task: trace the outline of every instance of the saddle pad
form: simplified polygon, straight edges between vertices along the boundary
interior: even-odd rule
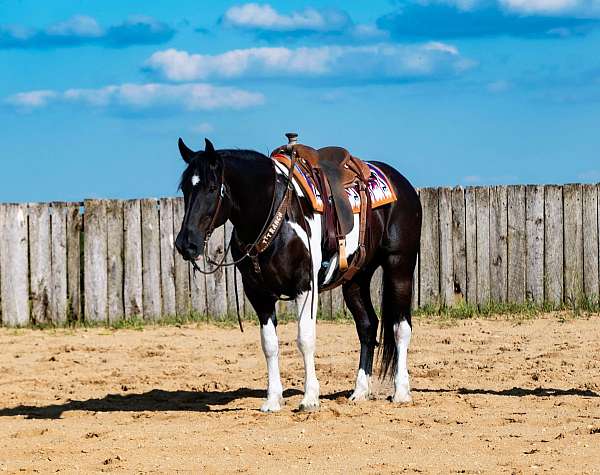
[[[394,191],[386,175],[376,166],[370,163],[366,162],[372,172],[369,179],[368,189],[371,199],[373,209],[393,202],[397,199]],[[321,193],[312,177],[305,172],[299,164],[295,164],[294,177],[304,193],[310,200],[314,211],[318,213],[323,213],[323,199]],[[354,214],[360,213],[360,197],[357,187],[348,187],[346,190]],[[287,171],[290,165],[289,157],[283,154],[274,154],[271,159],[284,166]]]

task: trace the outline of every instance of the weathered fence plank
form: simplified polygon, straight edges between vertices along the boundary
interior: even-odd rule
[[[161,315],[161,291],[160,268],[160,239],[159,216],[157,201],[154,199],[141,199],[142,251],[142,268],[143,290],[143,308],[144,318],[148,320],[157,320]]]
[[[142,253],[141,216],[141,204],[140,200],[129,200],[124,202],[124,310],[126,318],[143,317],[143,286]]]
[[[592,301],[597,301],[600,294],[599,283],[599,270],[598,219],[598,189],[596,185],[584,185],[582,189],[583,194],[582,198],[583,210],[583,262],[584,270],[583,272],[585,296]]]
[[[318,294],[318,306],[320,315],[322,319],[331,320],[333,315],[332,310],[332,300],[331,291],[326,291]]]
[[[112,200],[106,202],[107,225],[108,283],[108,319],[110,323],[116,322],[125,317],[123,287],[124,289],[124,267],[123,263],[124,247],[124,207],[122,201]]]
[[[80,207],[78,203],[72,203],[67,206],[67,276],[68,298],[68,316],[71,321],[79,321],[82,319],[81,296],[81,279],[82,265],[81,260],[82,216],[80,212]]]
[[[68,244],[67,225],[67,204],[56,202],[52,204],[51,225],[51,253],[52,267],[51,276],[52,286],[50,312],[50,319],[54,325],[63,325],[67,322],[68,312],[68,282],[67,277],[68,265],[67,242]]]
[[[583,283],[583,253],[582,200],[582,188],[580,184],[571,184],[563,186],[564,210],[564,290],[565,300],[571,303],[577,303],[584,294]]]
[[[477,220],[476,205],[476,193],[474,187],[469,187],[465,189],[465,226],[466,248],[466,299],[469,304],[477,304],[477,243],[476,224]]]
[[[224,318],[227,314],[226,279],[224,268],[221,268],[212,274],[206,276],[207,313],[210,317],[219,320]],[[213,261],[218,262],[222,261],[224,250],[224,226],[215,229],[208,245],[208,254]]]
[[[174,255],[175,281],[175,290],[176,310],[177,316],[184,317],[189,316],[191,312],[189,264],[182,257],[179,253],[175,252]],[[173,200],[173,237],[177,236],[185,214],[184,202],[182,198],[177,198]]]
[[[173,200],[168,198],[160,199],[160,207],[159,211],[160,219],[160,251],[161,273],[162,316],[176,316],[176,311],[175,271],[174,255],[175,249],[174,245],[173,216]]]
[[[526,245],[527,249],[526,264],[526,298],[538,304],[542,304],[544,300],[544,187],[537,185],[528,185],[526,188]]]
[[[495,186],[490,189],[490,295],[493,302],[502,303],[506,302],[507,296],[507,206],[507,190],[506,186]]]
[[[31,313],[32,323],[42,324],[51,322],[50,314],[52,278],[52,270],[51,213],[49,204],[30,204],[28,208],[29,220],[30,285]]]
[[[452,190],[449,188],[439,188],[439,229],[440,251],[440,292],[441,302],[446,306],[452,306],[455,300],[454,287],[453,252],[453,241],[452,236],[453,232],[452,209]]]
[[[420,261],[420,306],[435,305],[439,304],[439,237],[438,214],[438,196],[437,189],[433,188],[422,188],[420,192],[420,196],[423,212],[423,222],[421,238]]]
[[[383,271],[382,267],[378,267],[375,271],[372,277],[370,287],[370,295],[372,304],[375,310],[379,312],[381,305],[382,294],[383,282]]]
[[[198,272],[194,272],[192,268],[190,271],[190,281],[191,303],[192,310],[195,315],[208,315],[207,295],[206,276]],[[203,259],[198,262],[198,266],[202,269],[204,265]]]
[[[84,319],[93,322],[107,322],[108,297],[107,266],[107,235],[106,202],[101,200],[85,200],[84,232]]]
[[[545,231],[544,252],[544,263],[545,267],[544,276],[544,289],[545,301],[553,305],[560,305],[563,301],[563,280],[564,276],[563,263],[563,191],[561,186],[553,185],[546,185],[544,189],[545,196],[544,213],[544,227]]]
[[[481,306],[489,304],[491,295],[490,286],[490,203],[489,188],[485,187],[475,187],[476,205],[477,263],[476,262],[477,276],[477,304]]]
[[[28,247],[28,218],[27,205],[6,204],[0,206],[0,267],[1,271],[0,278],[0,288],[2,315],[2,321],[5,326],[25,326],[30,323]]]
[[[244,315],[243,285],[242,284],[241,275],[235,266],[229,266],[225,268],[226,282],[227,306],[227,311],[229,315],[237,315],[237,306],[239,306],[240,315]],[[231,222],[227,221],[224,226],[225,226],[224,233],[225,233],[224,240],[226,248],[230,247],[229,243],[230,243],[233,226]],[[280,311],[284,313],[291,313],[296,310],[294,302],[284,302],[280,307]],[[227,262],[232,262],[233,258],[229,249],[227,256]],[[236,301],[236,282],[237,284],[237,304]]]
[[[524,303],[526,295],[525,293],[526,273],[526,219],[525,186],[519,185],[508,187],[507,192],[508,213],[507,217],[508,221],[508,253],[507,271],[508,287],[508,301],[515,303]]]
[[[419,267],[420,265],[419,260],[419,256],[417,255],[414,272],[413,273],[412,287],[411,306],[413,310],[419,307]]]
[[[467,282],[467,272],[466,268],[467,262],[466,239],[465,216],[465,201],[464,190],[460,187],[456,187],[452,189],[452,241],[453,263],[453,283],[455,298],[455,303],[464,302],[466,298]]]
[[[419,290],[420,282],[419,277],[420,267],[419,256],[418,254],[413,275],[412,286],[412,290],[411,305],[412,309],[417,309],[419,306]],[[415,190],[418,195],[420,200],[420,189],[416,188]]]
[[[341,285],[331,290],[332,302],[332,313],[334,318],[338,318],[342,317],[346,315],[346,311],[345,304],[343,296],[343,290]],[[374,302],[375,310],[379,311],[380,304]]]

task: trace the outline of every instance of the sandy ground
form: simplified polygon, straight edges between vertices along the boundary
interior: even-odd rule
[[[600,316],[572,319],[549,316],[532,320],[486,319],[451,322],[422,319],[415,321],[410,361],[414,403],[399,407],[386,400],[392,388],[387,384],[376,384],[377,399],[353,405],[347,399],[354,380],[358,344],[352,324],[319,323],[317,370],[322,390],[322,408],[316,413],[295,412],[301,398],[302,363],[295,345],[295,324],[280,325],[283,381],[287,403],[279,414],[264,415],[257,410],[265,393],[265,365],[260,349],[258,327],[246,324],[246,332],[206,325],[178,327],[151,327],[140,330],[81,329],[74,331],[0,330],[0,472],[44,472],[91,473],[96,472],[313,473],[600,473]]]

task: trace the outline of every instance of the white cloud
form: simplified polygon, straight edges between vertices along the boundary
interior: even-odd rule
[[[35,91],[24,92],[15,94],[7,98],[6,102],[9,104],[21,109],[33,109],[46,106],[48,102],[55,98],[57,94],[51,90],[37,90]]]
[[[60,36],[97,37],[103,36],[104,31],[93,17],[81,15],[77,15],[65,21],[54,24],[47,28],[46,31],[47,35]]]
[[[555,15],[559,15],[563,13],[579,13],[585,15],[600,13],[600,0],[490,0],[418,0],[415,2],[423,5],[438,4],[444,4],[451,5],[462,11],[471,11],[480,8],[495,5],[508,12],[532,15],[538,14]]]
[[[156,108],[177,108],[187,110],[240,109],[260,105],[265,101],[262,94],[247,91],[233,87],[223,87],[200,83],[184,84],[177,85],[152,83],[150,84],[133,84],[111,85],[95,89],[70,89],[62,92],[58,91],[45,90],[24,92],[8,97],[5,101],[19,109],[31,110],[45,107],[51,103],[80,104],[95,108],[104,108],[111,107],[129,110],[144,110]]]
[[[380,79],[385,80],[400,80],[426,78],[457,73],[474,65],[463,58],[456,47],[441,42],[431,42],[423,44],[400,45],[394,44],[380,44],[364,46],[337,46],[303,47],[292,49],[284,47],[265,47],[233,50],[217,55],[191,54],[185,51],[171,49],[154,53],[146,62],[146,68],[172,81],[205,80],[209,78],[230,79],[253,77],[267,78],[272,77],[332,77],[350,80]]]
[[[579,0],[499,0],[499,3],[507,10],[525,13],[556,13],[566,11],[570,11],[588,2],[583,2]]]
[[[301,11],[295,11],[287,15],[280,13],[268,4],[248,3],[229,8],[224,15],[223,20],[226,25],[244,29],[274,31],[295,31],[300,30],[320,32],[333,31],[339,31],[352,23],[347,14],[339,10],[317,10],[313,8],[307,8]]]

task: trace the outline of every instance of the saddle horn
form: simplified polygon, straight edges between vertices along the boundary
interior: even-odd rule
[[[297,142],[298,134],[293,132],[289,132],[284,135],[287,137],[288,141],[287,147],[289,151],[295,144],[296,146]]]

